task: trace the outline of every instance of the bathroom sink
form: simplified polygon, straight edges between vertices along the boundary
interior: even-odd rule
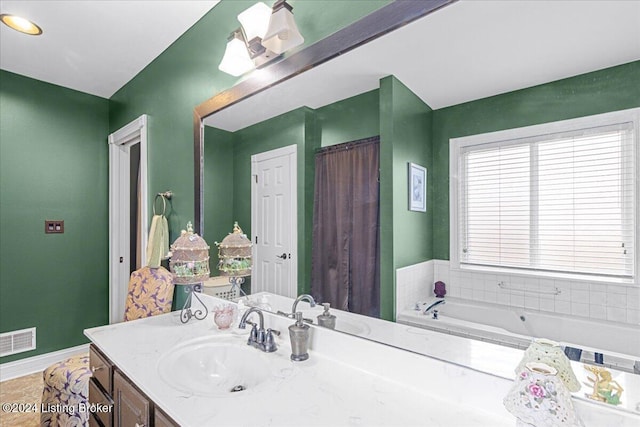
[[[243,394],[261,384],[271,375],[269,366],[262,353],[251,347],[247,346],[244,340],[227,338],[210,337],[181,344],[166,352],[160,359],[158,363],[158,372],[163,381],[175,388],[193,395],[222,397]]]

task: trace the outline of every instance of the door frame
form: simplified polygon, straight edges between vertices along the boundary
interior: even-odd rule
[[[129,268],[131,231],[129,214],[130,210],[130,147],[140,143],[140,187],[139,191],[141,223],[139,225],[141,230],[140,243],[143,255],[146,251],[148,222],[148,188],[147,147],[148,143],[147,130],[147,115],[142,115],[118,130],[110,134],[108,138],[109,152],[109,323],[115,323],[123,321],[124,309],[130,274]]]
[[[290,279],[290,291],[296,296],[298,292],[298,250],[297,185],[297,178],[298,174],[297,165],[297,152],[298,146],[295,144],[255,154],[251,156],[251,240],[253,244],[252,249],[252,255],[253,265],[258,265],[260,260],[258,258],[256,240],[256,233],[258,226],[257,180],[258,166],[258,162],[280,157],[288,157],[290,171],[289,190],[291,195],[289,207],[291,215],[290,228],[290,254],[291,252],[289,273]],[[254,275],[256,270],[252,267],[252,284],[257,282]]]

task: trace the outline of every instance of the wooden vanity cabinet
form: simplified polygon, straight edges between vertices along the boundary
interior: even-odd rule
[[[111,405],[112,411],[92,412],[90,417],[89,426],[94,427],[180,427],[158,408],[154,404],[146,395],[136,388],[132,382],[92,344],[90,348],[90,365],[93,375],[89,383],[89,404],[104,405]]]
[[[97,405],[103,408],[111,408],[111,411],[99,411],[91,412],[90,417],[90,426],[105,427],[111,427],[113,424],[113,416],[114,410],[113,401],[111,397],[113,391],[112,387],[113,381],[113,365],[95,346],[91,345],[89,353],[90,364],[90,368],[93,374],[89,382],[89,402],[92,406]]]
[[[155,408],[154,413],[154,417],[155,427],[180,427],[175,423],[165,414],[157,408]]]
[[[117,369],[114,374],[114,389],[113,394],[115,415],[114,420],[114,427],[150,427],[152,405],[145,395],[136,389]]]

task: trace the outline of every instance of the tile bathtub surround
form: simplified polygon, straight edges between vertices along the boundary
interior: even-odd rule
[[[440,280],[446,283],[448,296],[477,301],[501,304],[508,306],[582,317],[587,318],[640,325],[640,284],[591,283],[586,281],[528,277],[512,274],[498,274],[491,272],[474,272],[451,269],[448,260],[432,260],[396,270],[396,312],[414,306],[415,302],[435,297],[433,291],[433,283]],[[513,290],[502,289],[497,285],[501,282]],[[556,288],[561,292],[556,295],[552,294]]]
[[[436,298],[433,292],[434,284],[434,261],[428,261],[402,268],[396,269],[396,314],[409,307],[413,307],[416,302],[420,301],[424,301],[430,298]]]
[[[640,325],[640,284],[593,283],[583,281],[527,277],[513,274],[497,274],[490,272],[474,272],[451,269],[447,260],[434,260],[433,281],[441,280],[447,284],[448,295],[471,300],[501,304],[526,309],[572,315],[587,318]],[[498,285],[500,281],[513,290],[501,289]],[[556,295],[552,294],[556,288],[561,292]]]

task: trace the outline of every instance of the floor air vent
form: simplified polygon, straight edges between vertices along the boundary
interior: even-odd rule
[[[36,349],[36,327],[24,329],[0,334],[0,357],[1,357]]]

